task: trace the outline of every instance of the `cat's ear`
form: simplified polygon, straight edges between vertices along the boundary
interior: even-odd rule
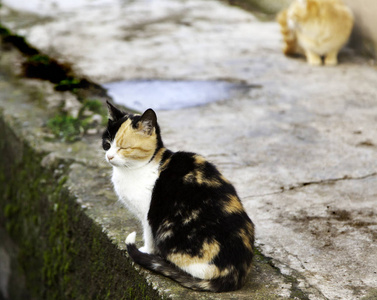
[[[140,119],[139,122],[139,129],[144,133],[149,134],[147,135],[152,135],[157,125],[157,117],[155,112],[151,109],[147,109],[143,114]]]
[[[116,121],[122,118],[125,114],[113,105],[108,101],[106,101],[108,109],[109,115],[110,120],[115,121]]]

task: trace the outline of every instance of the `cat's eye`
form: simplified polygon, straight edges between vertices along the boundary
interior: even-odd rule
[[[104,143],[103,141],[103,149],[106,151],[110,149],[111,148],[111,144],[109,142],[105,141]]]

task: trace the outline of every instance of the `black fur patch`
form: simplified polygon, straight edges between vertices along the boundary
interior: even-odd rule
[[[144,116],[123,113],[109,104],[110,116],[107,129],[103,134],[103,148],[107,151],[108,144],[114,140],[119,129],[124,122],[130,119],[132,127],[136,129],[141,121],[155,129],[156,135],[150,136],[157,139],[155,152],[149,163],[153,160],[159,162],[159,176],[153,188],[148,217],[154,239],[156,254],[146,254],[139,251],[134,244],[128,244],[127,248],[130,256],[139,264],[146,268],[158,272],[175,280],[187,287],[197,290],[207,290],[215,292],[230,291],[238,289],[242,286],[249,271],[252,262],[254,242],[254,225],[244,210],[235,189],[231,183],[225,179],[215,166],[197,154],[186,152],[172,152],[164,148],[154,111],[148,110]],[[178,267],[179,261],[190,264],[192,258],[215,268],[209,274],[217,274],[209,279],[200,279],[194,277]]]

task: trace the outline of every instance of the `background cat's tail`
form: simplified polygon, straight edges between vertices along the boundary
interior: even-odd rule
[[[140,252],[135,244],[136,231],[132,233],[129,234],[126,240],[127,250],[131,258],[138,264],[147,269],[157,272],[176,281],[186,287],[195,290],[217,292],[221,292],[234,290],[240,288],[241,284],[232,284],[233,280],[226,277],[221,277],[211,280],[196,278],[157,255]]]
[[[288,10],[286,9],[282,11],[277,15],[277,20],[280,25],[281,29],[281,34],[282,32],[284,42],[283,53],[288,56],[290,55],[294,55],[298,54],[299,51],[297,42],[296,35],[293,30],[289,28],[288,19]]]

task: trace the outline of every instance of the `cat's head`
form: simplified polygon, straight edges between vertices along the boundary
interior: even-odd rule
[[[105,159],[112,165],[116,167],[137,168],[147,164],[153,157],[159,148],[163,146],[155,112],[151,109],[146,110],[142,115],[131,114],[123,112],[108,102],[109,118],[107,128],[103,134],[102,139],[102,144],[103,148],[106,152]]]
[[[319,12],[319,4],[318,0],[296,0],[291,7],[288,12],[288,18],[294,21],[299,22],[304,22],[311,19],[312,18],[317,16]]]

